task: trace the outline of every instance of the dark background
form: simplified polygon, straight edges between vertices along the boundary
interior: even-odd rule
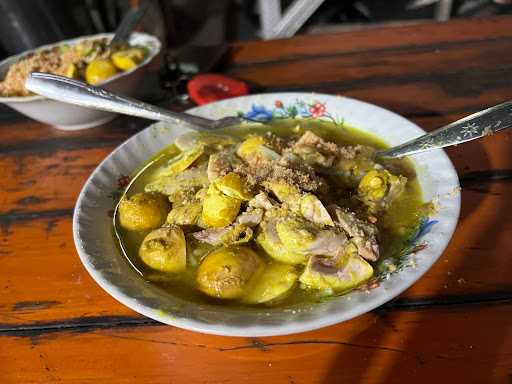
[[[0,58],[48,43],[82,35],[113,31],[123,16],[131,7],[139,4],[136,0],[3,0],[0,3]],[[178,49],[184,45],[213,46],[227,42],[259,39],[259,25],[258,4],[257,0],[151,0],[152,5],[143,22],[143,29],[158,36],[172,49]],[[437,0],[326,0],[298,33],[317,33],[359,28],[379,24],[419,22],[436,18]],[[512,13],[512,0],[454,0],[449,18],[480,17],[508,13]],[[281,0],[284,9],[292,0]]]

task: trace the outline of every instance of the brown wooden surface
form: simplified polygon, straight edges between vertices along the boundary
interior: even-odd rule
[[[420,281],[391,303],[371,313],[339,325],[299,335],[260,339],[230,338],[201,335],[158,324],[131,311],[114,300],[93,282],[76,257],[71,232],[71,215],[79,190],[93,169],[116,146],[148,123],[122,117],[105,126],[78,132],[62,132],[4,111],[0,118],[0,383],[40,383],[44,382],[109,383],[184,383],[386,383],[446,381],[472,383],[509,383],[512,378],[512,198],[512,133],[505,132],[448,151],[463,183],[461,220],[452,242],[442,257]],[[235,45],[224,69],[226,73],[249,81],[258,91],[312,91],[342,94],[373,102],[402,114],[428,130],[512,97],[512,16],[356,32]],[[496,180],[498,171],[505,171],[506,179]]]

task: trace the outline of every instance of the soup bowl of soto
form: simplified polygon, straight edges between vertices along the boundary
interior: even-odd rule
[[[214,119],[236,114],[246,118],[243,124],[207,133],[195,133],[184,125],[157,123],[147,128],[120,146],[99,165],[84,186],[76,205],[73,226],[76,247],[83,264],[97,282],[116,299],[140,313],[164,323],[199,332],[235,336],[272,336],[307,331],[341,322],[367,312],[397,296],[423,275],[444,251],[456,227],[460,205],[458,175],[442,149],[397,160],[382,160],[375,157],[375,150],[400,143],[425,133],[413,123],[391,112],[370,104],[348,98],[321,94],[280,93],[240,97],[198,107],[188,112]]]

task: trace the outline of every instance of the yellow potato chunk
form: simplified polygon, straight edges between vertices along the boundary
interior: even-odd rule
[[[201,216],[202,210],[202,203],[192,203],[172,208],[167,217],[167,223],[171,224],[184,225],[196,225],[198,221]]]
[[[290,251],[281,241],[277,233],[276,227],[277,221],[275,218],[267,221],[262,222],[260,226],[261,231],[260,231],[255,240],[257,244],[259,244],[268,255],[275,260],[284,263],[293,265],[305,263],[307,259],[306,255],[302,253]]]
[[[270,191],[277,197],[280,202],[287,204],[292,211],[297,212],[300,210],[300,206],[301,194],[298,188],[282,180],[273,180],[264,182],[263,185],[266,189]]]
[[[212,297],[224,299],[236,299],[242,297],[251,283],[256,280],[264,268],[264,264],[261,258],[253,251],[246,247],[238,246],[236,247],[222,247],[212,252],[203,260],[198,269],[197,274],[197,285],[199,290]]]
[[[139,256],[143,262],[151,268],[162,272],[175,273],[184,271],[186,268],[186,243],[183,231],[179,226],[164,227],[154,230],[147,235],[144,239],[139,250]]]
[[[164,175],[174,175],[183,171],[188,168],[203,154],[204,150],[204,146],[200,144],[190,149],[191,150],[184,151],[172,160],[170,161],[168,165],[162,173]]]
[[[387,209],[391,204],[404,190],[407,179],[403,175],[395,176],[384,169],[382,170],[373,170],[367,173],[361,180],[358,187],[358,198],[368,207],[370,211],[375,213]]]
[[[140,192],[128,198],[126,197],[121,200],[118,210],[119,216],[119,222],[122,227],[128,230],[135,231],[141,231],[154,229],[159,227],[163,224],[170,209],[170,204],[163,194],[148,192]]]
[[[111,55],[111,59],[114,65],[119,69],[123,71],[127,71],[132,69],[136,67],[139,63],[143,61],[145,54],[143,50],[139,48],[129,48],[129,49],[117,51]]]
[[[78,73],[76,66],[74,64],[70,64],[66,70],[65,75],[66,77],[71,78],[76,78]]]
[[[216,188],[215,184],[212,183],[209,188],[203,203],[203,207],[201,219],[202,223],[208,227],[225,227],[231,224],[237,216],[240,209],[241,203],[240,199],[227,196]]]
[[[252,199],[252,195],[248,191],[246,186],[240,176],[234,172],[230,172],[225,176],[215,180],[216,187],[223,193],[227,196],[247,201]]]
[[[115,75],[118,72],[116,68],[110,60],[100,59],[95,59],[90,62],[87,66],[85,72],[85,76],[86,82],[92,85],[95,85],[100,83]]]
[[[277,263],[274,263],[267,266],[261,275],[250,288],[247,293],[242,299],[243,303],[251,304],[272,303],[283,299],[291,293],[297,281],[298,277],[294,267],[289,265]]]
[[[258,150],[261,145],[266,144],[266,140],[261,136],[251,136],[241,143],[237,150],[237,155],[243,159],[247,160],[252,156],[258,153]]]
[[[276,228],[279,238],[286,248],[291,252],[303,254],[307,254],[310,246],[314,241],[316,237],[316,233],[311,230],[305,221],[290,217],[277,221]]]
[[[267,142],[265,138],[261,136],[251,136],[241,143],[236,153],[241,158],[248,162],[254,160],[265,161],[269,161],[278,159],[281,156],[273,150],[266,146]]]

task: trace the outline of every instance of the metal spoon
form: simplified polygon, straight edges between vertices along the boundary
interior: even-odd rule
[[[131,98],[118,95],[99,87],[92,86],[82,82],[65,77],[46,73],[35,72],[30,74],[25,83],[25,87],[31,91],[51,99],[84,107],[96,109],[159,121],[166,121],[176,123],[187,123],[193,130],[204,131],[240,124],[244,119],[233,116],[216,120],[195,116],[185,113],[177,113],[146,103]]]
[[[117,95],[98,87],[91,86],[79,81],[60,76],[37,72],[30,74],[24,86],[31,91],[56,100],[91,108],[146,118],[153,120],[188,123],[194,130],[209,130],[239,124],[245,119],[238,117],[228,117],[218,120],[213,120],[182,113],[173,112],[133,99]],[[489,135],[512,126],[512,101],[506,102],[478,112],[405,143],[376,153],[376,157],[395,158],[460,144]]]
[[[125,15],[120,24],[116,30],[114,36],[110,42],[109,47],[115,46],[115,45],[127,42],[130,36],[133,31],[137,26],[142,18],[145,14],[151,4],[149,0],[145,0],[140,4],[138,8],[132,9]]]
[[[377,157],[395,158],[402,157],[418,153],[460,144],[489,135],[512,126],[512,101],[508,101],[475,113],[403,144],[387,149],[376,152]]]

